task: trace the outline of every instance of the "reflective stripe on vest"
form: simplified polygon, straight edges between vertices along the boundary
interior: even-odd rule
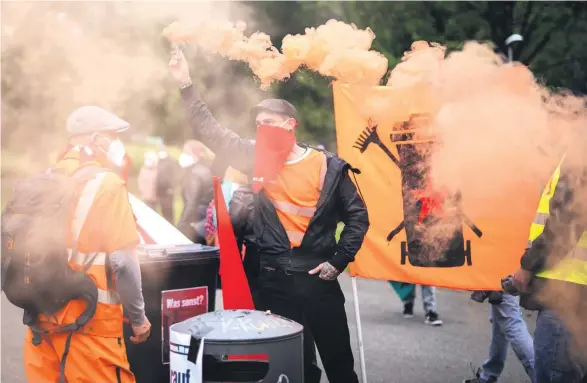
[[[553,270],[546,270],[537,274],[538,277],[559,280],[583,285],[587,285],[587,232],[583,232],[581,237],[576,247],[563,259],[559,263]]]
[[[544,226],[549,216],[549,211],[550,201],[556,188],[560,175],[560,169],[561,165],[564,160],[564,155],[563,158],[558,165],[547,185],[544,189],[542,193],[536,215],[531,225],[529,238],[527,246],[529,249],[531,246],[533,241],[541,235],[544,229]]]
[[[569,252],[559,263],[554,269],[549,270],[545,270],[537,274],[538,277],[559,280],[583,285],[587,285],[587,231],[582,233],[580,238],[574,249]],[[531,247],[533,241],[537,239],[543,232],[545,224],[549,216],[550,210],[550,201],[556,189],[560,176],[560,169],[561,165],[564,160],[564,155],[563,158],[555,170],[549,182],[545,188],[542,194],[536,216],[531,226],[528,247]]]
[[[276,209],[290,215],[293,215],[310,219],[313,217],[316,211],[316,207],[305,207],[282,201],[277,201],[270,199]],[[325,154],[321,152],[318,153],[322,156],[322,162],[319,175],[319,193],[321,193],[323,189],[327,170],[327,158]],[[302,242],[305,232],[293,231],[285,230],[291,244],[299,244]]]
[[[79,239],[80,234],[86,220],[93,202],[105,176],[107,173],[103,172],[98,174],[92,179],[86,183],[80,195],[76,208],[72,224],[72,238],[76,243]]]
[[[308,217],[311,218],[314,214],[317,208],[303,207],[299,206],[291,203],[280,201],[272,201],[276,209],[288,214],[296,215],[304,217]]]
[[[74,255],[73,249],[67,249],[68,255],[69,265],[77,269],[83,267],[95,255],[93,262],[86,274],[93,275],[98,291],[98,303],[113,305],[117,305],[121,303],[120,298],[117,292],[108,288],[108,284],[106,278],[106,253],[102,252],[92,252],[86,253],[78,252]],[[72,239],[76,247],[81,232],[97,193],[107,172],[96,174],[95,178],[87,182],[82,191],[77,205],[72,223]]]

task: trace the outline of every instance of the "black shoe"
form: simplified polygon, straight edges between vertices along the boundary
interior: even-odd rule
[[[497,382],[497,378],[495,377],[491,377],[487,380],[481,378],[481,370],[479,367],[475,373],[475,371],[473,367],[471,367],[472,371],[476,374],[474,378],[470,378],[463,380],[463,383],[493,383]]]
[[[414,316],[413,309],[413,303],[405,303],[404,306],[403,314],[404,318],[411,318]]]
[[[463,380],[463,383],[493,383],[497,382],[497,379],[494,377],[490,377],[489,380],[487,380],[481,379],[478,375],[478,377]]]
[[[434,311],[430,311],[426,314],[425,319],[425,323],[429,325],[435,326],[439,326],[443,323],[438,314]]]

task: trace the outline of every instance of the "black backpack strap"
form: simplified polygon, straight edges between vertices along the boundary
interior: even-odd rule
[[[60,376],[59,383],[65,383],[65,367],[66,361],[69,351],[72,337],[75,331],[71,331],[68,335],[65,343],[64,350],[60,363]]]

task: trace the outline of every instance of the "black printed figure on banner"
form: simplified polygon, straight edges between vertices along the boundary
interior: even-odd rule
[[[407,241],[401,241],[401,265],[405,264],[407,258],[411,265],[421,267],[460,267],[466,264],[472,266],[471,245],[470,240],[464,241],[462,224],[466,224],[478,237],[482,236],[481,230],[462,213],[460,192],[447,193],[437,190],[431,185],[428,171],[431,153],[434,143],[433,138],[422,137],[421,125],[427,125],[427,117],[423,115],[411,115],[410,120],[396,125],[390,135],[391,142],[396,146],[398,155],[394,155],[378,136],[377,125],[370,123],[357,139],[353,147],[364,153],[371,144],[379,147],[401,171],[404,220],[388,234],[387,241],[391,241],[400,231],[405,230]]]

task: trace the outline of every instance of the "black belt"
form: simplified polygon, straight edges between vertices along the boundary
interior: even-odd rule
[[[296,273],[307,272],[315,268],[322,263],[328,260],[328,256],[321,256],[313,254],[297,254],[293,252],[289,254],[277,255],[264,254],[259,251],[260,263],[261,269],[266,268],[273,269],[273,271],[281,271],[289,273]]]
[[[267,272],[273,272],[282,273],[286,275],[292,275],[296,274],[305,273],[304,271],[294,271],[279,267],[267,266],[263,266],[262,265],[261,270]]]

